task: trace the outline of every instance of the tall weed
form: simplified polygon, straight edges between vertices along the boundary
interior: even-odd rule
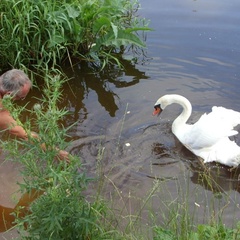
[[[55,158],[57,151],[56,147],[62,149],[67,146],[65,139],[67,129],[61,129],[58,123],[67,112],[63,109],[58,109],[58,102],[61,98],[61,85],[65,81],[58,71],[54,71],[45,75],[45,86],[42,97],[31,112],[32,116],[31,120],[21,125],[30,133],[30,129],[37,129],[41,140],[40,142],[29,135],[29,141],[21,141],[12,139],[1,142],[4,151],[8,152],[7,156],[10,160],[20,162],[23,167],[21,172],[23,176],[23,182],[19,183],[22,193],[30,193],[36,192],[40,195],[35,201],[30,204],[29,208],[19,205],[16,211],[16,227],[20,235],[21,239],[51,239],[56,240],[65,239],[106,239],[111,236],[118,240],[118,234],[114,231],[109,231],[111,225],[110,216],[110,212],[103,201],[99,197],[97,201],[93,198],[89,201],[84,194],[90,180],[85,174],[79,158],[71,156],[69,165],[64,161],[60,161]],[[3,104],[9,108],[20,125],[20,114],[23,109],[14,105],[9,98],[4,98]],[[41,144],[44,142],[46,146],[46,150],[42,151]]]

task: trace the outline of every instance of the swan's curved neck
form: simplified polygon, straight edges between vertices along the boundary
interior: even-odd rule
[[[172,125],[172,130],[174,134],[178,131],[180,130],[181,132],[181,128],[183,128],[190,116],[192,112],[192,107],[190,102],[184,97],[177,95],[173,95],[172,98],[172,103],[176,103],[182,106],[183,107],[183,111],[181,113],[174,121]]]

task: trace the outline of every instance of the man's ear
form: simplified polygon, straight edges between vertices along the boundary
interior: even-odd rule
[[[4,96],[14,97],[13,96],[13,92],[11,91],[9,91],[5,93]]]
[[[13,92],[9,91],[7,92],[3,95],[9,96],[13,96]]]

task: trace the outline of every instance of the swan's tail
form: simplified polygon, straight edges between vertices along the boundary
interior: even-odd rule
[[[211,162],[216,161],[222,164],[232,167],[237,167],[240,163],[240,147],[233,141],[227,138],[225,138],[221,140],[216,144],[206,151],[202,151],[200,154],[202,158],[203,158],[205,163],[207,162]]]

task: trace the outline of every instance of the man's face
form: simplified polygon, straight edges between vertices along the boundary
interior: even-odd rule
[[[21,94],[18,94],[15,98],[14,96],[14,100],[21,100],[25,99],[25,98],[30,90],[31,86],[29,84],[25,84],[22,88],[21,90]]]

